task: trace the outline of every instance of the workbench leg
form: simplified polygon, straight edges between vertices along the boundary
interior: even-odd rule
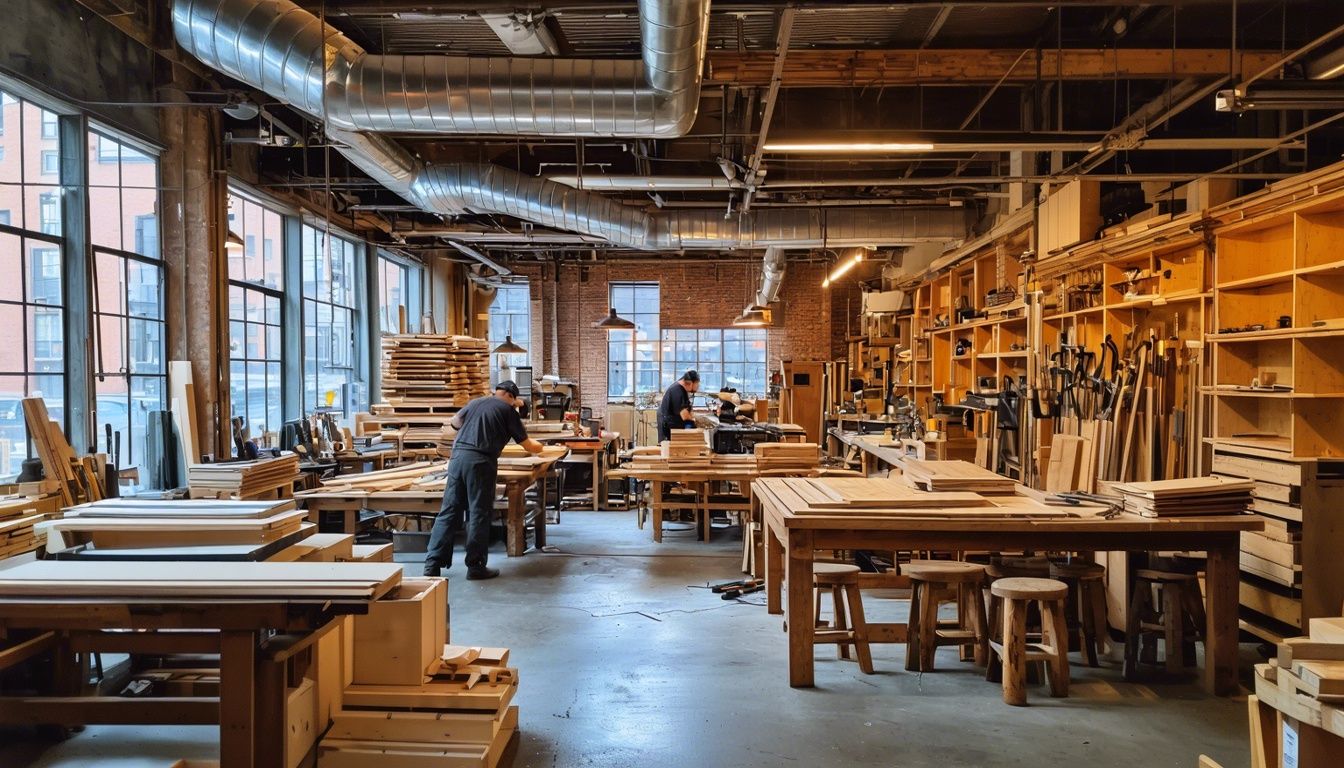
[[[662,543],[663,511],[662,507],[663,493],[663,485],[662,480],[651,480],[650,491],[651,520],[653,533],[653,542]]]
[[[1218,545],[1208,548],[1206,568],[1207,608],[1205,639],[1205,665],[1203,678],[1204,688],[1215,695],[1227,696],[1236,694],[1240,688],[1237,675],[1239,633],[1238,614],[1239,592],[1239,542],[1233,535],[1220,535]]]
[[[782,591],[784,579],[784,569],[786,554],[783,543],[777,538],[772,528],[762,520],[762,534],[764,541],[764,554],[765,562],[767,610],[769,614],[778,615],[783,614],[782,601]]]
[[[540,553],[546,544],[546,535],[547,517],[545,507],[545,495],[546,491],[544,477],[539,490],[539,514],[534,523],[535,530],[534,537],[535,549]],[[520,494],[524,518],[526,514],[526,495],[525,490]]]
[[[602,485],[601,478],[601,461],[604,455],[601,450],[593,452],[592,480],[593,484],[593,511],[600,511],[603,507],[602,501],[604,500],[599,492]]]
[[[712,515],[710,505],[711,482],[704,482],[700,487],[701,524],[702,528],[701,536],[702,542],[707,543],[710,541],[711,521]]]
[[[220,768],[254,768],[254,733],[256,689],[256,634],[252,631],[225,631],[220,634]]]
[[[813,565],[814,555],[813,538],[810,532],[790,531],[788,535],[787,602],[787,620],[790,685],[794,687],[810,687],[814,686],[813,631]]]
[[[343,524],[342,533],[349,534],[355,534],[357,531],[358,509],[346,509],[343,513]]]
[[[257,768],[285,768],[285,754],[288,724],[286,709],[287,688],[284,662],[275,662],[265,658],[257,658],[255,676],[254,737],[254,761]]]
[[[523,492],[513,483],[506,486],[507,509],[506,531],[507,533],[507,557],[522,557],[526,549],[526,536],[525,505],[523,501]]]

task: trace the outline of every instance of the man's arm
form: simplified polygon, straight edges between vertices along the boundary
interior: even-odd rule
[[[525,450],[532,454],[538,454],[542,452],[544,445],[533,438],[527,437],[520,444]]]
[[[537,454],[541,452],[543,448],[542,444],[538,441],[529,437],[518,413],[513,410],[513,414],[509,421],[508,430],[511,438],[528,452],[532,454]]]
[[[684,400],[684,405],[679,412],[679,415],[683,423],[686,422],[694,422],[694,417],[690,395],[688,394],[683,394]]]
[[[472,407],[472,404],[476,401],[471,401],[452,416],[449,423],[454,430],[461,430],[464,424],[464,417]]]

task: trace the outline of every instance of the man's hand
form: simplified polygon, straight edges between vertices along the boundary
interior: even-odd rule
[[[538,441],[529,437],[522,442],[521,445],[525,450],[532,454],[538,454],[542,452],[544,445]]]

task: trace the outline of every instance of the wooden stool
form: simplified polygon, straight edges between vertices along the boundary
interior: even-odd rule
[[[874,673],[858,581],[859,567],[854,565],[818,562],[814,564],[814,584],[815,618],[814,643],[837,643],[839,659],[850,659],[850,647],[852,644],[861,671],[868,675]],[[834,627],[821,622],[822,589],[829,589],[832,596],[834,612]],[[846,602],[848,606],[848,619],[846,615]]]
[[[1049,578],[1049,562],[1047,558],[1034,556],[996,556],[984,567],[989,582],[985,588],[989,592],[988,605],[989,640],[1002,642],[1003,612],[1003,601],[988,588],[995,581],[1005,578]],[[1029,614],[1028,619],[1029,632],[1037,633],[1039,629],[1039,618]],[[987,668],[987,679],[998,683],[998,667],[990,664]],[[1037,682],[1034,666],[1030,672],[1032,682]]]
[[[912,595],[908,625],[905,669],[912,671],[934,671],[935,650],[942,645],[972,646],[975,664],[985,665],[988,654],[988,633],[981,587],[984,580],[984,565],[954,561],[914,560],[901,566],[901,571],[912,580]],[[939,602],[951,592],[957,604],[957,619],[941,623],[938,618]]]
[[[1098,657],[1105,654],[1105,642],[1108,631],[1104,576],[1106,568],[1098,563],[1079,561],[1059,561],[1050,563],[1050,577],[1063,582],[1069,586],[1070,593],[1066,603],[1066,623],[1071,647],[1074,638],[1078,636],[1078,647],[1085,654],[1089,667],[1099,667]]]
[[[1067,639],[1064,616],[1064,600],[1068,593],[1068,586],[1059,580],[1033,578],[1006,578],[993,582],[991,593],[1002,600],[1004,606],[1003,641],[989,643],[997,656],[990,661],[990,666],[1002,666],[1003,700],[1010,705],[1021,706],[1026,704],[1026,672],[1029,662],[1045,662],[1052,697],[1064,697],[1068,694],[1069,670],[1067,655]],[[1028,644],[1026,623],[1027,607],[1032,601],[1039,605],[1042,618],[1042,642]]]
[[[1156,663],[1156,641],[1158,636],[1163,636],[1165,648],[1165,668],[1170,673],[1178,673],[1195,664],[1194,642],[1202,637],[1205,625],[1205,612],[1197,575],[1139,568],[1135,574],[1135,587],[1127,618],[1125,655],[1123,673],[1127,681],[1137,680],[1140,659]],[[1154,587],[1158,592],[1158,599],[1154,601]],[[1140,646],[1142,640],[1144,647],[1141,655]]]

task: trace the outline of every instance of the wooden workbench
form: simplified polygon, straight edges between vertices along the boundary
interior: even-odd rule
[[[571,457],[586,456],[586,461],[591,464],[592,493],[593,497],[592,510],[601,511],[607,499],[606,488],[607,477],[606,468],[606,457],[611,444],[618,436],[610,433],[597,437],[581,438],[565,433],[541,433],[532,436],[546,445],[562,445],[568,449]]]
[[[701,540],[708,542],[710,538],[710,514],[714,509],[748,511],[747,496],[751,483],[759,476],[754,464],[743,462],[741,467],[699,468],[654,468],[634,466],[611,471],[610,476],[614,478],[630,477],[650,483],[650,504],[653,541],[661,544],[663,531],[663,514],[666,509],[695,508],[701,529]],[[713,486],[725,482],[739,482],[742,487],[743,502],[741,506],[712,503]],[[693,504],[665,499],[666,486],[678,483],[695,491],[696,496]]]
[[[389,564],[318,564],[196,563],[187,568],[171,563],[96,563],[30,562],[0,573],[0,632],[36,632],[30,646],[17,654],[6,653],[1,660],[9,666],[50,650],[55,661],[48,690],[40,697],[0,697],[0,723],[76,725],[99,724],[219,724],[221,768],[284,768],[286,751],[286,662],[331,631],[345,614],[367,613],[369,605],[400,582],[400,567]],[[146,698],[83,695],[88,653],[101,652],[158,654],[179,653],[220,654],[219,697],[168,697]]]
[[[1125,514],[1109,519],[1098,516],[1056,519],[1007,518],[995,521],[938,519],[926,514],[914,519],[889,512],[825,512],[813,508],[781,479],[763,478],[752,483],[752,510],[763,519],[766,531],[767,606],[771,614],[785,613],[781,598],[787,572],[787,619],[790,685],[809,688],[814,682],[813,655],[813,560],[816,551],[861,549],[884,551],[932,550],[947,551],[1124,551],[1183,550],[1207,552],[1207,614],[1203,685],[1218,696],[1237,692],[1239,547],[1241,531],[1262,529],[1262,523],[1250,515],[1151,519]],[[905,625],[876,625],[869,630],[873,641],[905,642]]]
[[[323,512],[341,512],[342,518],[341,533],[356,533],[359,512],[366,510],[395,514],[435,517],[442,506],[443,490],[439,488],[385,491],[330,487],[296,494],[295,500],[309,512],[309,521],[320,522]],[[527,513],[525,491],[544,477],[554,462],[526,462],[501,459],[498,481],[508,502],[505,517],[507,536],[507,553],[509,557],[519,557],[525,554]],[[545,512],[534,518],[536,547],[539,551],[546,544]]]

